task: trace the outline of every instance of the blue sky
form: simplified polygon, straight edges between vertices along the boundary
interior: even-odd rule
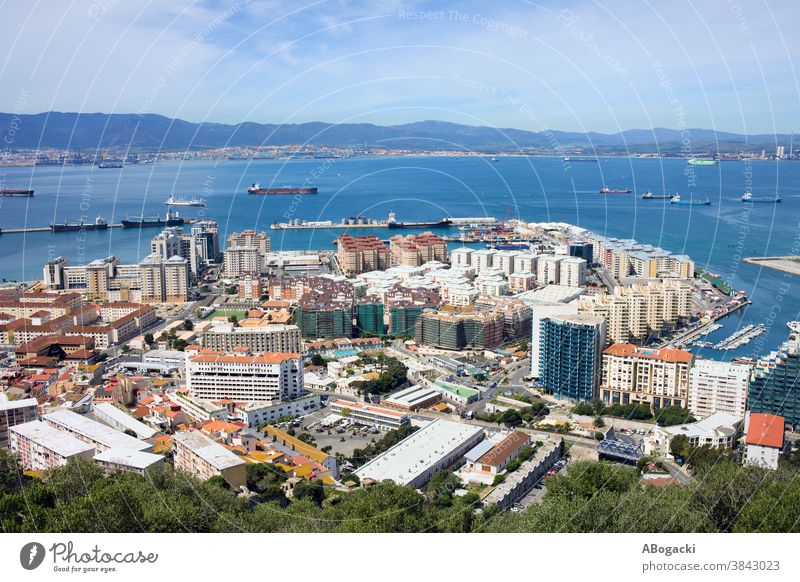
[[[471,2],[351,2],[342,0],[250,1],[241,0],[142,2],[128,0],[16,1],[0,2],[0,110],[30,113],[49,110],[157,113],[193,121],[285,123],[315,121],[391,124],[430,119],[540,131],[544,129],[614,132],[627,128],[700,127],[747,133],[786,132],[799,129],[800,80],[792,62],[798,62],[800,15],[797,2],[753,2],[742,0],[677,1]]]

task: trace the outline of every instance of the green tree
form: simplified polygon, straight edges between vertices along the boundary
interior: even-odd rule
[[[191,331],[194,329],[194,325],[192,321],[189,319],[185,319],[183,323],[183,329],[186,331]]]
[[[697,419],[688,410],[679,406],[668,406],[658,410],[656,420],[659,426],[671,426],[693,422]]]
[[[687,436],[683,435],[675,435],[670,442],[670,452],[677,461],[684,462],[691,452],[691,444]]]
[[[293,497],[298,500],[308,499],[314,502],[317,506],[321,506],[323,500],[325,495],[324,488],[322,482],[318,480],[311,481],[303,480],[296,484],[293,489]]]
[[[325,366],[326,364],[325,360],[324,359],[321,355],[317,354],[313,354],[310,361],[312,365],[317,366]]]
[[[156,342],[152,333],[146,333],[143,338],[146,345],[151,346]]]

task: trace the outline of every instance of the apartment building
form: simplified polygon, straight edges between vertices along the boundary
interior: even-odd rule
[[[467,309],[462,311],[423,312],[417,319],[415,325],[415,338],[418,342],[433,346],[455,350],[461,350],[469,348],[484,349],[491,349],[500,345],[503,340],[505,318],[503,313],[480,311]]]
[[[186,259],[176,256],[166,259],[158,255],[151,254],[139,263],[132,265],[122,265],[115,256],[94,260],[89,265],[69,267],[66,260],[48,262],[45,268],[45,281],[51,288],[70,289],[78,289],[85,293],[88,299],[97,301],[158,303],[165,302],[186,302],[189,284],[189,265]]]
[[[0,393],[0,448],[7,446],[9,439],[9,429],[14,426],[36,420],[38,417],[38,401],[34,398],[29,398],[10,401],[7,397],[5,393]]]
[[[565,257],[559,263],[559,284],[563,286],[574,287],[581,287],[585,285],[586,281],[587,263],[584,259],[576,257]]]
[[[605,321],[598,317],[582,315],[553,315],[540,321],[539,350],[539,380],[544,389],[558,398],[573,401],[590,401],[596,396],[601,376],[602,360],[602,351],[605,344]]]
[[[237,278],[243,275],[260,274],[263,270],[263,261],[258,249],[254,246],[233,246],[226,248],[224,255],[224,268],[225,276],[229,278]]]
[[[425,232],[419,235],[398,235],[391,237],[389,247],[393,265],[419,266],[430,261],[438,261],[444,263],[448,261],[447,243],[443,238],[430,232]]]
[[[389,248],[376,236],[354,237],[350,235],[340,235],[337,239],[337,259],[344,274],[353,275],[376,270],[384,270],[390,267],[391,255]]]
[[[666,328],[671,328],[692,315],[691,288],[688,284],[677,281],[651,282],[645,285],[617,286],[612,294],[594,295],[581,300],[578,305],[581,313],[603,317],[608,322],[608,340],[615,342],[624,342],[645,337],[650,333],[660,333]]]
[[[38,420],[34,420],[14,426],[9,429],[9,448],[17,455],[20,466],[25,470],[42,471],[65,465],[70,460],[76,458],[92,459],[95,453],[94,446],[67,434],[47,423]]]
[[[747,393],[751,369],[749,365],[721,361],[697,359],[690,370],[688,398],[688,409],[698,418],[704,418],[718,411],[744,417],[746,408]]]
[[[199,478],[205,480],[217,475],[222,476],[234,489],[246,485],[246,462],[235,454],[198,431],[192,430],[177,433],[173,436],[174,462],[176,468]]]
[[[645,404],[653,408],[660,408],[672,405],[686,407],[688,398],[689,372],[693,359],[692,353],[674,348],[663,348],[659,349],[641,348],[629,343],[617,343],[607,348],[603,353],[603,363],[600,396],[606,404]]]
[[[203,333],[203,346],[212,350],[220,352],[230,352],[238,347],[245,347],[254,353],[267,352],[302,353],[302,339],[299,327],[295,325],[276,324],[259,327],[237,327],[230,323],[214,325]]]
[[[800,342],[795,339],[791,339],[765,357],[761,358],[753,369],[748,390],[748,407],[750,411],[784,417],[786,424],[800,427]]]
[[[293,399],[300,395],[304,385],[303,376],[303,369],[300,353],[286,353],[268,352],[256,355],[247,354],[203,353],[188,357],[186,371],[187,387],[193,396],[201,400],[213,400],[228,399],[239,402],[260,402]]]

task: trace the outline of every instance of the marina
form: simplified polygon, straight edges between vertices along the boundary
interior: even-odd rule
[[[726,351],[733,350],[745,345],[766,331],[766,327],[762,324],[749,324],[735,332],[727,338],[713,345],[713,349]]]

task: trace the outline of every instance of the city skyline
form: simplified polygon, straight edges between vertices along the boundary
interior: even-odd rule
[[[379,11],[359,2],[327,2],[288,7],[270,3],[233,1],[188,2],[140,7],[111,2],[80,2],[66,12],[47,10],[47,5],[6,7],[1,45],[8,56],[0,68],[7,90],[0,99],[0,110],[17,113],[57,110],[82,112],[155,113],[197,122],[239,123],[359,122],[392,125],[428,119],[538,131],[549,129],[612,133],[633,128],[704,128],[741,133],[789,133],[796,121],[792,106],[800,92],[792,63],[798,52],[783,36],[798,20],[797,11],[785,6],[765,7],[758,12],[735,4],[679,3],[656,7],[621,1],[605,7],[590,2],[522,4],[487,7],[473,2],[448,5],[413,2],[383,3]],[[39,54],[36,59],[17,58],[24,54]]]

